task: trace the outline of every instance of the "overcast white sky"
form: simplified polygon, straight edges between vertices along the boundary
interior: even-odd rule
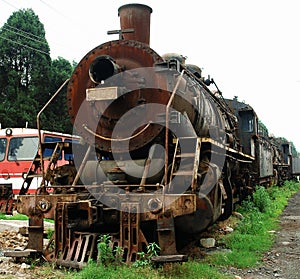
[[[162,55],[168,52],[176,52],[188,57],[187,63],[195,64],[205,69],[203,74],[212,76],[223,93],[224,98],[232,98],[237,95],[240,101],[244,101],[253,107],[261,120],[267,127],[270,133],[276,136],[282,136],[294,142],[296,148],[300,152],[300,116],[300,41],[299,33],[300,29],[299,0],[215,0],[153,1],[96,0],[75,1],[59,0],[0,0],[0,27],[4,24],[12,13],[22,8],[32,8],[44,25],[46,32],[46,38],[50,47],[52,60],[60,56],[71,61],[79,62],[89,50],[109,40],[117,39],[117,35],[106,36],[107,31],[119,28],[118,8],[123,4],[134,3],[148,4],[152,8],[150,45],[158,54]]]

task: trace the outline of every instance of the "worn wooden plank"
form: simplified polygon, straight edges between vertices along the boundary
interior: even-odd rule
[[[164,255],[160,256],[154,256],[150,259],[154,262],[159,263],[176,262],[184,262],[188,261],[188,256],[186,255]]]
[[[17,251],[19,250],[7,251],[6,251],[3,253],[5,257],[13,257],[17,258],[22,257],[27,257],[35,253],[37,253],[37,251],[32,249],[24,249],[26,250]]]

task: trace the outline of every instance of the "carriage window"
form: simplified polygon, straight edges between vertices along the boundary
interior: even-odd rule
[[[0,161],[3,161],[5,157],[6,148],[7,144],[7,139],[3,138],[1,138],[0,141]]]
[[[254,119],[253,112],[251,111],[246,111],[242,112],[239,112],[241,119],[241,129],[245,132],[253,132],[254,124]]]
[[[282,149],[284,154],[289,155],[291,155],[291,145],[289,144],[282,144]]]
[[[9,143],[8,158],[9,161],[12,161],[33,160],[37,152],[38,148],[38,137],[16,137],[11,139]]]
[[[65,142],[69,142],[72,143],[70,147],[70,148],[65,149],[64,155],[64,159],[67,161],[74,160],[74,155],[72,151],[73,144],[79,144],[79,141],[78,140],[66,139],[65,138]]]
[[[46,136],[45,135],[44,142],[62,142],[62,138],[58,137],[54,137]],[[54,148],[45,148],[43,155],[43,157],[51,157],[54,150]],[[62,157],[60,154],[59,161],[60,159],[61,161]]]

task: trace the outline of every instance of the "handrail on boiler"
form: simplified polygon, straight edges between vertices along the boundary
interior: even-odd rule
[[[40,120],[40,116],[42,113],[53,100],[61,91],[68,82],[69,82],[70,78],[64,81],[64,82],[59,88],[53,95],[39,112],[37,115],[37,126],[38,132],[40,157],[41,166],[42,180],[41,187],[45,186],[44,183],[45,179],[44,174],[44,165],[42,149],[42,140],[41,131]]]
[[[164,176],[165,186],[169,185],[168,184],[168,148],[169,124],[169,109],[172,103],[176,92],[178,88],[180,82],[183,76],[185,70],[182,70],[180,76],[179,76],[175,86],[166,107],[166,123],[165,128],[166,126],[165,139],[165,178]]]

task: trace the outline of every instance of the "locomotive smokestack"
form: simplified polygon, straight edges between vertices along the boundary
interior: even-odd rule
[[[121,30],[128,29],[134,29],[134,33],[123,33],[123,38],[126,40],[135,40],[149,45],[150,39],[150,16],[152,12],[152,8],[146,5],[140,4],[128,4],[121,6],[118,10],[118,12],[120,19]]]

